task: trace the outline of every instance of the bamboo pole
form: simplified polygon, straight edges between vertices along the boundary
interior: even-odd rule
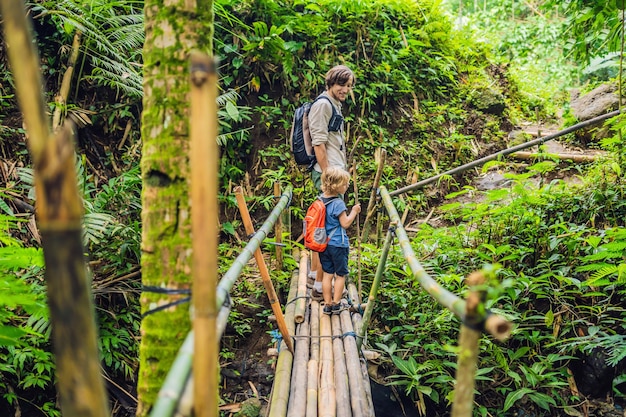
[[[179,398],[174,415],[177,417],[185,417],[192,416],[194,403],[193,399],[194,393],[194,383],[193,372],[191,372],[187,375],[181,378],[186,381],[183,391],[176,396]],[[231,304],[225,304],[220,308],[216,325],[216,331],[217,339],[220,340],[225,330],[231,310]],[[182,348],[188,350],[184,353],[189,356],[189,361],[193,361],[193,347],[191,342],[192,338],[189,338],[190,343]],[[171,394],[175,391],[169,391],[165,383],[162,389],[167,393]],[[176,389],[176,385],[172,386]]]
[[[380,157],[371,192],[366,211],[366,215],[361,236],[361,241],[369,241],[369,231],[371,219],[375,211],[375,207],[376,195],[380,182],[386,159],[386,150],[381,148],[380,149]]]
[[[379,248],[381,244],[382,236],[383,225],[382,216],[382,211],[378,212],[377,216],[376,233],[376,247]]]
[[[363,305],[361,302],[361,298],[357,295],[357,291],[356,286],[352,283],[348,283],[348,289],[349,293],[352,298],[353,302],[353,307],[357,307],[356,311],[352,311],[351,318],[353,328],[358,335],[360,330],[362,327],[362,318],[361,314],[359,310]],[[359,348],[360,351],[360,345]]]
[[[306,382],[308,379],[307,373],[308,367],[310,346],[309,345],[309,331],[310,327],[308,318],[307,316],[299,326],[298,338],[296,340],[294,363],[292,374],[291,391],[289,401],[288,416],[295,417],[301,417],[305,415],[307,407],[308,390]]]
[[[363,377],[361,372],[358,348],[356,343],[356,339],[354,335],[354,328],[348,311],[344,311],[340,313],[341,328],[344,335],[343,342],[343,349],[345,353],[346,365],[347,370],[351,405],[352,414],[355,416],[363,416],[368,407],[365,394]]]
[[[582,154],[552,153],[545,154],[526,152],[520,152],[511,153],[510,157],[517,159],[526,160],[540,159],[541,160],[552,159],[554,158],[562,160],[568,160],[576,163],[595,162],[600,158],[607,156],[605,155],[586,155]]]
[[[281,307],[262,253],[260,249],[256,249],[254,254],[257,265],[273,312],[276,318],[277,325],[286,344],[288,349],[293,353],[293,344],[285,322]],[[242,187],[237,186],[234,191],[247,235],[252,235],[255,233],[245,200]]]
[[[482,165],[501,156],[505,156],[554,139],[565,135],[586,127],[597,124],[613,117],[617,116],[625,110],[621,109],[585,121],[569,127],[556,133],[535,139],[524,143],[498,152],[479,159],[437,175],[423,180],[416,183],[396,190],[388,193],[393,196],[421,188],[429,184],[436,182],[445,176],[449,176],[467,171],[468,170]]]
[[[190,331],[176,357],[160,391],[151,412],[150,417],[171,417],[176,409],[178,399],[183,393],[187,379],[190,375],[193,356],[193,331]],[[216,305],[222,307],[227,302],[230,290],[243,269],[269,233],[279,215],[288,205],[291,200],[292,188],[288,187],[277,204],[261,227],[249,241],[247,245],[243,248],[229,269],[222,277],[217,287],[216,294]]]
[[[361,298],[357,288],[352,281],[347,284],[348,294],[349,296],[352,301],[353,305],[357,305],[361,304]]]
[[[66,69],[64,73],[59,91],[55,98],[55,108],[52,120],[52,129],[54,130],[61,125],[61,116],[63,111],[67,112],[67,100],[76,63],[80,50],[81,45],[82,31],[76,30],[73,39],[71,53],[68,60]]]
[[[281,217],[279,217],[275,225],[275,232],[274,230],[275,240],[276,262],[276,266],[277,270],[283,270],[284,264],[283,257],[282,240],[283,226]],[[279,198],[281,194],[280,188],[280,184],[276,181],[274,184],[274,194],[275,198]]]
[[[49,121],[46,116],[38,54],[34,47],[30,22],[26,16],[24,3],[20,0],[1,0],[0,4],[5,40],[20,109],[23,115],[28,135],[28,145],[33,162],[37,200],[37,224],[41,232],[44,257],[46,266],[45,275],[52,328],[52,341],[55,357],[57,384],[62,414],[68,416],[105,417],[109,415],[109,407],[100,368],[94,312],[82,241],[82,199],[77,187],[74,158],[73,132],[70,124],[51,137]]]
[[[331,317],[331,323],[333,339],[332,341],[333,349],[334,374],[336,397],[337,417],[351,417],[352,415],[350,408],[350,392],[348,382],[348,375],[346,365],[346,360],[344,352],[344,347],[342,339],[342,330],[339,315],[333,314]]]
[[[293,365],[293,352],[288,350],[284,338],[280,344],[280,351],[277,364],[272,392],[268,417],[285,417],[287,413]],[[295,333],[294,312],[294,303],[288,303],[285,314],[288,330],[291,334]],[[288,299],[291,300],[297,295],[298,271],[296,269],[292,275]]]
[[[320,357],[320,305],[318,301],[313,300],[310,304],[311,315],[310,320],[310,337],[311,335],[310,344],[310,356],[311,360],[314,360],[319,363]]]
[[[319,376],[320,354],[320,306],[318,301],[313,300],[310,304],[310,358],[308,368],[307,399],[306,417],[317,417],[318,409],[318,392]]]
[[[317,388],[318,384],[318,380],[319,364],[317,360],[311,359],[308,362],[307,381],[307,385],[306,412],[305,417],[317,417],[318,415],[317,408],[318,410],[318,404],[317,400],[318,392]]]
[[[363,316],[362,325],[357,328],[357,346],[360,349],[365,338],[375,303],[377,295],[385,268],[385,266],[389,251],[393,238],[393,232],[395,228],[395,223],[390,224],[382,250],[372,286],[370,290],[366,307]]]
[[[395,232],[403,252],[405,258],[414,276],[419,282],[422,288],[428,292],[437,302],[451,311],[461,319],[465,319],[466,308],[465,301],[439,285],[435,280],[428,275],[417,259],[414,253],[407,235],[402,225],[398,214],[385,187],[381,185],[380,190],[380,194],[389,215],[391,223],[395,223],[396,227]],[[506,339],[510,334],[512,325],[508,321],[501,317],[494,314],[488,317],[495,317],[499,324],[496,328],[489,329],[485,327],[496,339],[501,340]],[[481,312],[483,321],[487,318],[486,312]]]
[[[331,317],[325,314],[320,314],[320,349],[318,403],[318,417],[336,417],[336,397],[334,377],[333,346],[331,336]]]
[[[371,390],[371,385],[367,368],[367,363],[363,358],[360,362],[360,367],[363,378],[364,384],[364,389],[366,397],[366,400],[368,407],[363,416],[370,417],[375,417],[372,393]]]
[[[477,366],[481,331],[469,327],[468,324],[477,324],[481,320],[480,309],[484,310],[484,304],[486,293],[484,288],[485,278],[482,273],[476,272],[467,277],[466,281],[470,289],[466,302],[466,316],[465,321],[461,327],[459,339],[459,351],[457,360],[456,381],[453,400],[451,417],[471,417],[473,408],[475,377]],[[478,290],[479,285],[484,287]]]
[[[357,275],[358,291],[360,295],[362,288],[362,284],[361,261],[361,244],[360,221],[360,212],[356,218],[356,222],[357,236],[356,240],[357,248]],[[355,205],[359,203],[359,198],[357,182],[357,172],[358,164],[354,164],[353,169],[353,181],[354,195]]]
[[[308,251],[304,250],[300,258],[298,286],[297,297],[295,301],[295,323],[302,323],[304,320],[306,306],[306,302],[308,273]]]
[[[218,182],[219,150],[217,142],[218,130],[217,104],[218,86],[217,62],[206,54],[195,51],[190,55],[190,149],[192,221],[192,264],[193,286],[192,302],[194,307],[193,328],[195,336],[193,366],[194,382],[194,414],[199,417],[213,417],[218,415],[219,394],[218,371],[219,340],[216,334],[217,309],[215,288],[217,284],[218,264],[218,229],[213,217],[205,214],[219,212],[218,197]]]

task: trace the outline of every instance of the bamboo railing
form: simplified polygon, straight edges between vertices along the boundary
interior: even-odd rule
[[[393,205],[390,194],[385,187],[380,187],[380,194],[385,207],[390,218],[391,224],[395,225],[395,232],[403,253],[414,276],[418,281],[423,289],[427,291],[437,302],[448,309],[463,321],[465,321],[467,313],[465,301],[439,285],[434,279],[429,276],[417,259],[411,245],[394,205]],[[490,315],[485,314],[480,318],[484,325],[485,330],[498,340],[505,340],[510,335],[511,325],[507,320],[500,316],[494,314]]]
[[[617,110],[576,124],[553,134],[538,138],[512,147],[484,157],[440,174],[401,188],[389,193],[392,196],[401,194],[421,188],[429,184],[436,182],[444,177],[464,172],[468,170],[482,165],[501,156],[509,155],[536,145],[539,145],[583,128],[597,124],[621,114],[624,110]]]

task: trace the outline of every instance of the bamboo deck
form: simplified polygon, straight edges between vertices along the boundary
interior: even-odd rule
[[[268,416],[273,417],[375,417],[366,362],[357,347],[356,334],[361,322],[361,314],[346,309],[339,314],[329,315],[323,314],[320,303],[311,299],[310,291],[307,287],[308,263],[308,253],[304,252],[300,264],[300,269],[294,272],[285,314],[285,320],[296,345],[293,354],[288,350],[285,343],[281,342]],[[354,284],[348,284],[349,298],[357,306],[360,302]]]

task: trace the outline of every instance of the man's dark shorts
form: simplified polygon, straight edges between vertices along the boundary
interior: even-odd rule
[[[345,247],[327,246],[326,250],[320,253],[319,256],[323,271],[330,274],[335,274],[339,276],[344,276],[348,275],[348,262],[349,248]]]

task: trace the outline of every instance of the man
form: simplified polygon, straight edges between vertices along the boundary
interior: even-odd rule
[[[321,174],[330,166],[336,166],[348,171],[347,163],[345,137],[341,105],[351,91],[355,83],[354,73],[346,65],[337,65],[329,70],[325,77],[326,90],[321,95],[329,98],[317,100],[311,107],[308,118],[311,137],[317,161],[311,173],[312,180],[316,188],[321,191]],[[311,277],[315,279],[312,294],[314,299],[322,299],[322,280],[323,274],[318,252],[312,252]],[[334,112],[332,106],[336,107]]]

